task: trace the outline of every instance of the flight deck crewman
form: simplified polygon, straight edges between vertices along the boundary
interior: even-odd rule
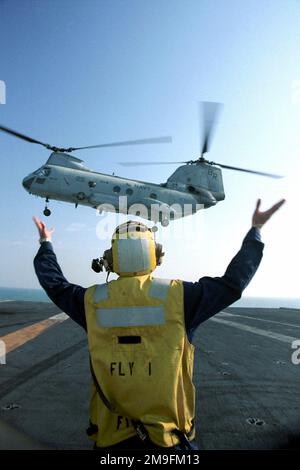
[[[89,436],[94,442],[94,448],[103,450],[126,449],[148,449],[163,448],[167,450],[196,449],[194,422],[195,414],[195,393],[192,378],[194,357],[193,336],[197,327],[203,322],[238,300],[255,273],[260,263],[264,246],[260,237],[260,229],[285,201],[280,201],[267,211],[261,212],[259,199],[252,218],[252,227],[244,239],[240,250],[232,260],[223,277],[203,277],[196,283],[154,278],[151,273],[161,262],[163,254],[161,245],[156,243],[152,232],[146,225],[136,222],[128,222],[117,227],[113,236],[111,249],[106,251],[99,262],[109,271],[119,274],[118,278],[107,283],[85,288],[69,283],[65,278],[57,261],[51,241],[53,229],[48,230],[43,222],[34,217],[35,223],[39,231],[41,245],[34,261],[35,270],[40,283],[51,300],[75,321],[86,330],[89,348],[92,383]]]

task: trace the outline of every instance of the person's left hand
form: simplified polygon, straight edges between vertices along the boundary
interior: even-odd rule
[[[258,199],[257,202],[255,210],[252,217],[252,226],[260,228],[272,217],[275,212],[277,212],[280,207],[285,203],[285,199],[280,200],[279,202],[275,204],[269,209],[265,211],[260,211],[261,199]]]
[[[39,233],[41,239],[46,238],[50,241],[52,237],[53,231],[54,233],[55,228],[47,229],[45,223],[39,219],[37,217],[33,216],[33,220],[35,224],[38,229]]]

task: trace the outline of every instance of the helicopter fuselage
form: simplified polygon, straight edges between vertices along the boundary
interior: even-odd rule
[[[181,164],[174,172],[165,183],[159,184],[124,178],[92,171],[83,165],[83,161],[69,154],[74,151],[133,145],[170,143],[173,139],[169,136],[153,137],[144,139],[130,140],[78,147],[57,147],[41,141],[0,124],[0,131],[27,142],[40,145],[53,152],[43,166],[23,179],[23,187],[30,193],[46,199],[46,204],[52,199],[81,205],[89,206],[100,211],[118,212],[135,215],[155,222],[159,221],[164,225],[168,225],[170,219],[181,218],[194,213],[203,208],[212,207],[225,198],[221,168],[275,178],[282,178],[278,175],[229,165],[208,160],[204,157],[209,151],[212,131],[220,108],[220,103],[204,102],[201,105],[204,119],[202,141],[198,158],[194,160],[172,162],[127,162],[127,165],[146,164]],[[52,213],[46,205],[43,215],[48,216]]]
[[[91,207],[101,211],[126,213],[139,216],[146,219],[161,222],[195,213],[202,208],[209,208],[225,197],[220,169],[206,164],[196,165],[185,165],[178,168],[164,184],[157,184],[110,175],[92,171],[83,166],[83,161],[65,153],[53,152],[45,165],[27,176],[23,181],[24,188],[31,194],[39,196],[48,200],[52,199]]]

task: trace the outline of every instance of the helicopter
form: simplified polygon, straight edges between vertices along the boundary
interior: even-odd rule
[[[181,164],[164,183],[158,184],[96,172],[84,166],[84,161],[70,154],[74,151],[99,148],[133,145],[171,143],[173,139],[169,136],[117,142],[81,147],[62,148],[50,145],[4,126],[0,126],[0,130],[13,136],[34,144],[39,144],[52,152],[45,164],[25,177],[22,183],[25,190],[30,194],[45,198],[46,204],[43,212],[46,217],[50,216],[51,211],[48,207],[49,200],[55,200],[72,203],[77,207],[81,205],[91,207],[99,211],[116,212],[135,215],[155,222],[160,222],[162,226],[167,226],[171,220],[193,214],[204,208],[210,208],[225,199],[225,195],[221,168],[240,171],[275,178],[281,178],[281,176],[263,172],[226,165],[207,160],[204,156],[209,151],[212,133],[216,122],[220,107],[220,103],[205,102],[201,103],[203,114],[203,136],[200,151],[200,156],[194,160],[178,162],[124,162],[120,164],[125,166],[167,164]]]

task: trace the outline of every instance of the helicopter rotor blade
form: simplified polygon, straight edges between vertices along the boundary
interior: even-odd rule
[[[9,134],[26,141],[32,143],[38,144],[43,146],[49,149],[51,149],[51,147],[50,145],[32,138],[26,135],[13,130],[4,126],[0,125],[0,130],[4,132]]]
[[[104,144],[89,146],[73,148],[73,147],[67,150],[70,151],[96,148],[113,147],[118,146],[137,145],[146,144],[167,143],[171,143],[172,141],[172,137],[170,136],[164,136],[162,137],[148,138],[135,140],[116,142]]]
[[[118,164],[124,166],[128,167],[139,166],[158,165],[163,165],[176,164],[180,164],[189,163],[191,162],[183,161],[185,162],[175,161],[177,162],[173,161],[172,162],[168,161],[169,162],[118,162]]]
[[[95,148],[109,147],[131,145],[149,144],[162,143],[168,143],[172,142],[172,136],[167,136],[151,138],[141,139],[129,141],[124,141],[105,144],[101,144],[97,145],[82,147],[74,147],[64,148],[56,147],[33,138],[9,128],[4,126],[0,125],[0,131],[2,131],[13,136],[21,139],[28,142],[38,144],[43,146],[46,148],[55,152],[71,152],[77,150]]]
[[[259,175],[273,178],[278,179],[283,178],[283,176],[281,175],[272,174],[264,172],[257,171],[238,167],[221,164],[213,162],[209,162],[212,164],[220,166],[221,168],[238,171],[250,173]]]
[[[200,155],[202,156],[209,151],[212,137],[213,133],[221,107],[222,107],[221,103],[213,102],[199,102],[199,122],[200,126],[203,121],[202,132],[202,144],[200,144]],[[201,129],[200,134],[201,136]]]

